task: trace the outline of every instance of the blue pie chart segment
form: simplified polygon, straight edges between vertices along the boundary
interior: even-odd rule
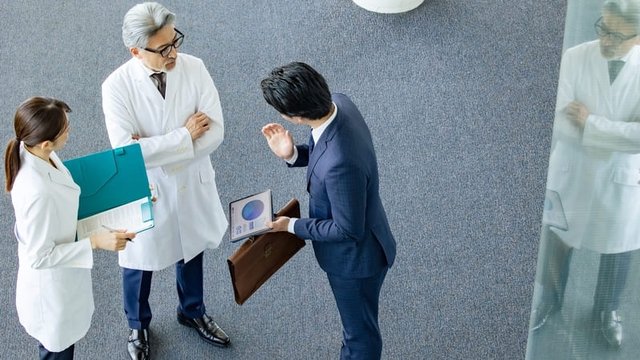
[[[259,217],[263,213],[264,209],[264,203],[259,200],[253,200],[244,205],[242,212],[242,216],[245,220],[250,221],[255,219]]]

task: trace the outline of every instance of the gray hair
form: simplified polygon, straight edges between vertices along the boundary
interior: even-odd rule
[[[145,2],[136,5],[129,10],[125,15],[122,28],[122,36],[124,44],[128,48],[144,48],[148,46],[149,38],[166,25],[174,24],[175,20],[175,14],[171,12],[162,5],[155,2]]]
[[[635,30],[636,34],[640,34],[640,0],[606,0],[603,6],[603,11],[608,12],[613,15],[621,18],[627,23],[633,26]]]

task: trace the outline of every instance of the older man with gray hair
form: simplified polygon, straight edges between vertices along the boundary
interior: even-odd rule
[[[588,249],[601,255],[593,305],[593,323],[609,345],[619,347],[623,338],[622,318],[618,312],[621,294],[625,286],[632,252],[640,249],[640,103],[640,35],[640,0],[608,0],[603,3],[601,16],[594,25],[596,40],[578,45],[566,51],[561,64],[552,149],[549,164],[547,187],[550,203],[560,205],[563,221],[545,224],[538,279],[542,287],[540,299],[532,315],[531,329],[539,329],[562,305],[568,277],[569,264],[574,249]]]
[[[155,227],[138,235],[127,251],[120,253],[119,263],[122,268],[124,308],[130,330],[127,349],[132,359],[149,359],[149,343],[148,330],[152,315],[149,300],[152,273],[175,264],[178,299],[177,319],[180,324],[195,329],[205,341],[225,348],[231,340],[206,312],[203,300],[203,253],[205,249],[218,247],[228,225],[219,197],[215,181],[215,175],[209,155],[223,142],[224,132],[223,118],[218,92],[201,59],[185,54],[177,54],[185,36],[175,25],[175,15],[158,3],[147,2],[133,6],[125,15],[122,30],[123,42],[133,57],[113,72],[102,84],[103,107],[108,134],[112,147],[119,147],[135,142],[140,144],[147,169],[147,173],[156,199],[154,206]]]

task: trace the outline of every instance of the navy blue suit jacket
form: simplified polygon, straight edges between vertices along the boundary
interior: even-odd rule
[[[307,166],[307,187],[309,194],[309,218],[302,218],[296,221],[294,228],[295,234],[302,238],[311,240],[317,260],[322,269],[328,273],[353,278],[369,277],[392,265],[396,255],[396,243],[390,229],[386,214],[379,195],[379,182],[377,162],[370,132],[360,112],[348,97],[342,94],[334,94],[332,98],[338,109],[336,119],[325,129],[310,155],[308,145],[297,145],[298,157],[293,166]]]

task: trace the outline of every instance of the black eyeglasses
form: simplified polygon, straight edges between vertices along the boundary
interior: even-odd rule
[[[601,17],[595,22],[594,26],[596,34],[601,38],[608,37],[613,44],[618,45],[625,41],[629,40],[639,35],[637,34],[625,36],[624,34],[617,32],[611,32],[603,23],[603,18]]]
[[[163,57],[168,57],[171,52],[172,48],[178,49],[182,44],[184,40],[184,34],[182,33],[176,28],[177,29],[174,29],[176,33],[176,36],[172,43],[172,44],[167,45],[159,49],[156,49],[144,48],[144,50],[155,53],[159,54]]]

